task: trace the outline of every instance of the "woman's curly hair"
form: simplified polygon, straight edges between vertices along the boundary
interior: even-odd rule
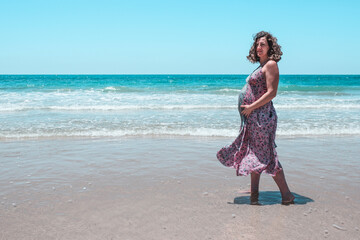
[[[277,44],[277,38],[272,36],[269,32],[261,31],[256,34],[253,38],[254,42],[250,50],[249,49],[249,54],[247,58],[250,62],[255,63],[260,61],[260,59],[257,55],[256,50],[256,44],[259,38],[266,37],[267,42],[269,46],[268,55],[269,59],[273,60],[277,62],[281,60],[281,55],[283,54],[281,50],[281,46]]]

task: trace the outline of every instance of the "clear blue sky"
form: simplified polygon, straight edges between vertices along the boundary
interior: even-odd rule
[[[253,34],[262,30],[269,31],[277,37],[284,54],[279,66],[281,74],[360,74],[360,1],[352,0],[302,1],[198,0],[131,0],[126,1],[56,0],[26,0],[6,1],[0,0],[0,32],[0,74],[247,74],[257,66],[247,61],[246,57],[252,42]]]

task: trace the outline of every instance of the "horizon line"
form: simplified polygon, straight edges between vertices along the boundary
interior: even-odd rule
[[[0,73],[0,76],[9,75],[16,75],[18,76],[23,75],[249,75],[249,73],[8,73]],[[349,74],[335,74],[329,73],[325,74],[317,73],[283,73],[285,74],[280,74],[280,76],[283,75],[360,75],[360,73],[356,74],[351,73]]]

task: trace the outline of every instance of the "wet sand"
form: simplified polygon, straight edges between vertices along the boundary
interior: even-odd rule
[[[281,206],[281,198],[276,185],[270,176],[263,174],[260,181],[260,206],[249,206],[249,195],[243,192],[249,189],[250,177],[235,177],[235,170],[221,165],[215,157],[216,151],[233,140],[224,138],[148,138],[91,139],[54,139],[9,141],[0,143],[0,230],[0,239],[222,239],[358,239],[360,235],[360,158],[359,137],[307,138],[283,138],[277,140],[277,150],[290,188],[296,196],[295,205]]]

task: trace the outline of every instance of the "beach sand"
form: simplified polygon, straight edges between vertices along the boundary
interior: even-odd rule
[[[234,169],[223,167],[216,158],[216,153],[222,146],[231,143],[232,138],[173,138],[158,137],[130,138],[112,139],[56,139],[3,141],[0,146],[0,230],[0,239],[170,239],[354,239],[360,239],[360,137],[304,138],[282,138],[277,140],[279,158],[284,168],[289,187],[296,196],[295,205],[283,206],[277,186],[269,175],[263,174],[260,181],[260,206],[249,206],[249,194],[243,192],[249,189],[250,177],[236,177]]]

